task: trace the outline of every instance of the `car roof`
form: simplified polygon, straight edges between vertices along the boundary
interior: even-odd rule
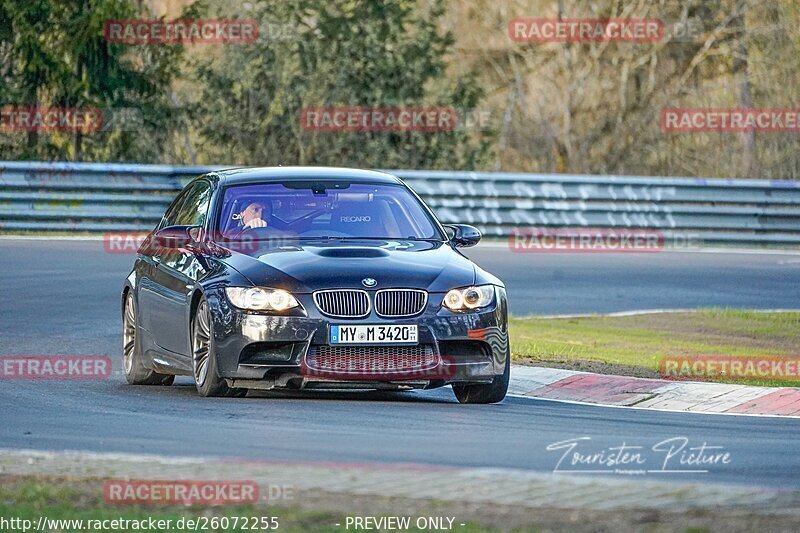
[[[222,178],[223,184],[228,185],[286,181],[324,181],[328,180],[337,181],[345,180],[351,182],[386,183],[402,183],[396,176],[383,172],[359,169],[334,167],[286,166],[284,167],[263,167],[227,169],[213,172]]]

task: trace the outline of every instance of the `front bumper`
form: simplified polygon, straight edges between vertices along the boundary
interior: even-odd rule
[[[397,383],[421,387],[433,387],[453,383],[487,383],[503,373],[509,353],[508,346],[507,311],[505,289],[497,287],[496,305],[478,312],[456,313],[440,306],[443,294],[431,293],[424,312],[416,317],[399,319],[385,319],[373,314],[358,320],[328,318],[319,313],[310,295],[296,295],[304,309],[303,316],[278,316],[244,312],[231,306],[221,290],[205,293],[213,314],[215,348],[220,377],[262,388],[277,386],[304,386],[309,383],[327,382],[388,384]],[[420,370],[368,369],[359,365],[319,373],[314,356],[329,345],[329,326],[349,324],[417,324],[419,344],[432,354],[431,364]],[[384,354],[388,345],[380,345]]]

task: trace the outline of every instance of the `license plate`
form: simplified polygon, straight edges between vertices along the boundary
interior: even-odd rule
[[[332,325],[330,329],[330,344],[365,344],[388,343],[411,343],[416,344],[418,341],[418,329],[417,325]]]

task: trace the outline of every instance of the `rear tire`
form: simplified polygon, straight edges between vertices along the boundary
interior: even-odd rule
[[[123,312],[123,367],[127,382],[133,385],[159,385],[170,386],[174,381],[175,375],[161,374],[145,366],[142,360],[137,320],[138,316],[132,291],[129,291],[126,296]]]
[[[229,387],[224,379],[218,375],[217,359],[214,344],[212,320],[207,300],[203,296],[198,305],[191,327],[192,351],[192,368],[197,390],[200,395],[206,397],[241,397],[246,395],[247,389]]]
[[[506,356],[506,362],[503,374],[496,376],[490,384],[454,384],[452,388],[456,397],[461,404],[487,404],[500,402],[505,398],[509,386],[510,376],[510,350],[508,350]]]

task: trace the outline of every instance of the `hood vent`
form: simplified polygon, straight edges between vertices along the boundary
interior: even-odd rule
[[[378,248],[358,247],[332,247],[328,248],[324,248],[317,252],[317,255],[324,257],[339,258],[368,258],[385,257],[389,255],[386,251]]]

